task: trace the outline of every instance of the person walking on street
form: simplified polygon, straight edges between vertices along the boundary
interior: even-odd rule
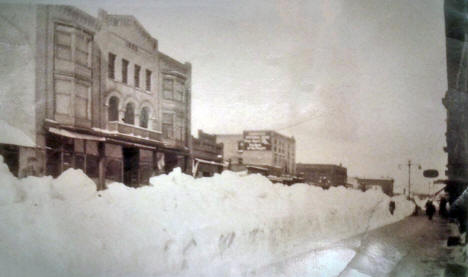
[[[433,201],[429,200],[426,203],[426,215],[427,215],[429,220],[432,220],[432,218],[436,211],[435,207],[432,202]]]

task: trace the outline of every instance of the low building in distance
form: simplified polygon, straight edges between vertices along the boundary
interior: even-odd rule
[[[198,130],[198,138],[192,137],[192,148],[193,166],[192,170],[193,174],[197,177],[208,177],[212,176],[216,173],[221,173],[226,165],[223,162],[223,143],[216,143],[216,136],[205,133],[201,130]]]
[[[296,174],[295,157],[296,146],[294,137],[288,137],[272,130],[249,130],[239,134],[218,134],[216,137],[218,143],[223,143],[224,151],[224,160],[228,165],[228,170],[238,171],[247,170],[252,173],[259,173],[267,176],[271,175],[276,176],[292,176]]]
[[[393,196],[394,183],[394,179],[388,178],[374,179],[360,178],[356,178],[357,181],[359,185],[359,189],[363,191],[365,191],[374,187],[380,187],[384,193],[388,195],[389,196]]]
[[[347,182],[347,169],[341,165],[327,164],[315,164],[301,163],[297,163],[296,166],[297,175],[303,178],[305,183],[316,185],[320,186],[326,189],[332,186],[346,186]]]
[[[6,163],[15,175],[48,175],[57,176],[68,168],[78,168],[97,181],[100,189],[104,188],[106,182],[117,181],[132,186],[147,183],[150,176],[172,170],[176,166],[187,172],[191,170],[190,150],[191,146],[191,64],[179,62],[159,51],[157,41],[132,15],[113,15],[101,10],[97,18],[72,6],[29,4],[0,4],[0,25],[16,27],[7,29],[0,36],[1,42],[10,43],[15,47],[6,47],[1,58],[11,67],[9,71],[1,71],[0,80],[4,87],[0,94],[0,102],[10,104],[4,106],[0,112],[1,118],[13,129],[22,131],[33,143],[16,144],[0,138],[0,152],[7,151]]]

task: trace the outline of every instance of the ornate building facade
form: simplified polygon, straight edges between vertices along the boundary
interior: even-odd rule
[[[178,165],[185,171],[190,171],[191,125],[191,64],[181,63],[159,51],[157,40],[149,34],[132,15],[111,15],[101,10],[96,18],[72,6],[2,4],[1,10],[3,23],[12,25],[7,34],[0,35],[0,41],[18,44],[25,47],[32,58],[30,63],[24,63],[20,56],[12,60],[13,69],[19,73],[14,77],[3,73],[0,80],[20,83],[26,80],[34,80],[22,88],[12,87],[1,91],[1,102],[17,98],[12,107],[1,112],[1,119],[16,129],[20,129],[32,139],[34,145],[17,145],[0,141],[0,152],[10,153],[7,163],[18,175],[34,161],[36,169],[32,171],[36,176],[44,174],[56,176],[70,167],[82,169],[87,175],[96,180],[102,189],[108,181],[118,181],[134,187],[146,183],[151,175],[169,171]],[[12,115],[10,110],[22,111],[19,123]],[[24,111],[27,104],[30,110]]]

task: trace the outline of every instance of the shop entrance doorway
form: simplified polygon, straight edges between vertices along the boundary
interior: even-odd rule
[[[139,164],[139,153],[138,148],[130,147],[124,147],[122,148],[123,154],[123,162],[124,160],[123,170],[124,184],[128,186],[134,187],[138,186],[139,182],[139,176],[138,172]]]

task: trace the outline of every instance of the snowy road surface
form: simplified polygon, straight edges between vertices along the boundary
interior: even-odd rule
[[[418,217],[410,217],[400,222],[381,228],[369,233],[361,238],[357,237],[347,241],[345,243],[358,246],[356,249],[357,254],[351,261],[341,276],[352,276],[351,272],[355,270],[370,276],[442,276],[449,271],[453,271],[454,267],[449,265],[450,261],[448,250],[444,246],[449,233],[447,223],[439,218],[435,218],[433,222],[422,216]]]
[[[340,242],[330,247],[313,251],[256,273],[252,276],[338,276],[342,277],[357,276],[419,276],[465,276],[464,269],[454,264],[450,254],[451,250],[444,246],[449,233],[447,223],[438,217],[432,222],[425,217],[409,217],[401,221]]]

